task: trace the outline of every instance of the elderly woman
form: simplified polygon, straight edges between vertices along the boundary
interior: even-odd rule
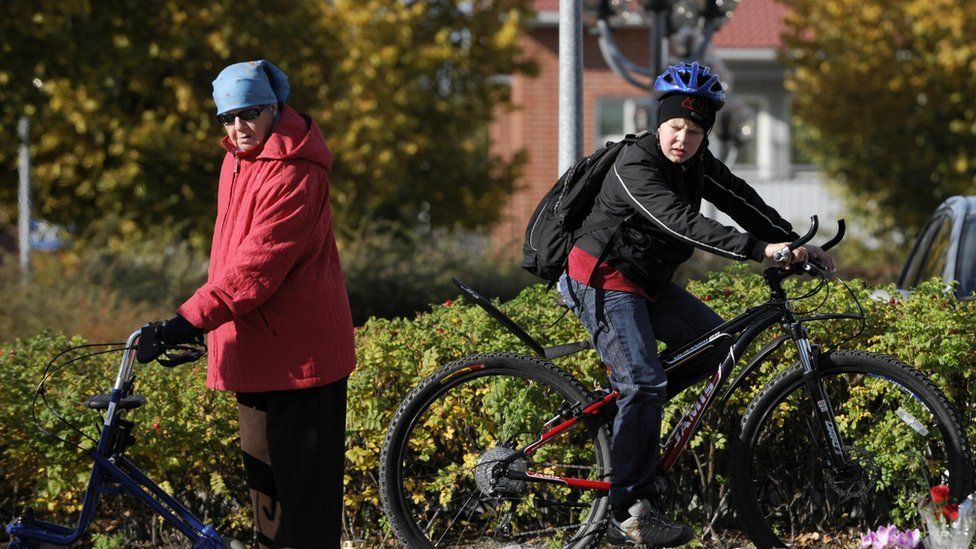
[[[206,332],[209,337],[208,388],[236,392],[239,408],[241,444],[258,540],[262,547],[322,548],[340,546],[345,429],[346,381],[355,364],[352,320],[333,231],[329,195],[330,151],[314,121],[286,105],[290,90],[286,75],[266,60],[229,65],[212,82],[217,118],[227,132],[221,143],[226,152],[220,174],[217,210],[208,280],[178,309],[179,314],[164,324],[163,337],[169,343],[189,342]]]

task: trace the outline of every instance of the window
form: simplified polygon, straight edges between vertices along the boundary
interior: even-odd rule
[[[962,247],[957,264],[959,271],[959,286],[958,291],[960,296],[970,296],[976,289],[976,214],[967,216],[961,238]]]
[[[596,119],[597,137],[596,141],[597,146],[601,146],[605,141],[618,139],[626,134],[624,119],[624,105],[627,100],[620,98],[602,98],[597,101]]]
[[[759,98],[753,97],[751,98],[742,98],[742,101],[747,108],[743,110],[740,125],[740,140],[738,144],[735,162],[736,166],[748,166],[753,167],[758,164],[758,143],[760,138],[759,115],[763,110],[763,103]]]
[[[596,110],[596,145],[601,146],[607,141],[616,141],[621,139],[626,135],[649,129],[650,121],[655,115],[656,102],[651,97],[627,98],[604,97],[597,99]]]
[[[946,263],[946,255],[951,234],[952,222],[948,216],[943,215],[934,219],[923,229],[913,250],[911,259],[906,268],[903,287],[914,288],[920,282],[934,276],[942,276]]]
[[[729,100],[720,112],[710,138],[710,147],[713,153],[733,168],[744,168],[748,170],[758,169],[761,140],[768,137],[768,125],[760,122],[767,101],[761,96],[742,96],[736,95]]]
[[[939,277],[943,276],[947,263],[947,255],[949,247],[952,227],[951,219],[945,218],[940,223],[936,233],[932,240],[927,254],[919,274],[918,281],[920,282],[933,277]]]

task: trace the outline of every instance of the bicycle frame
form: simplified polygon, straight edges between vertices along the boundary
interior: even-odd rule
[[[84,535],[94,519],[99,497],[103,494],[116,494],[127,493],[137,498],[193,542],[193,548],[224,548],[224,540],[212,526],[204,524],[185,507],[153,482],[123,455],[125,450],[134,443],[131,433],[133,423],[121,418],[125,410],[121,405],[124,399],[132,395],[134,380],[133,373],[141,330],[137,330],[129,336],[105,415],[100,437],[96,446],[89,454],[94,464],[77,524],[72,528],[34,519],[32,509],[6,526],[6,531],[10,536],[9,549],[18,549],[41,543],[68,545],[75,543]]]
[[[816,404],[817,424],[829,447],[820,449],[828,466],[844,469],[851,464],[845,452],[845,445],[837,428],[832,409],[819,375],[819,352],[811,345],[802,319],[796,316],[780,283],[792,273],[789,269],[769,268],[764,275],[772,291],[771,300],[751,308],[673,352],[667,351],[659,356],[667,374],[673,373],[692,360],[716,347],[721,342],[732,341],[729,353],[722,361],[691,407],[677,423],[663,443],[657,468],[660,473],[668,473],[700,425],[701,420],[746,350],[762,332],[775,325],[781,325],[786,334],[758,354],[757,360],[767,356],[786,339],[791,339],[796,346],[800,362],[804,369],[804,380],[809,395]],[[606,390],[603,395],[572,410],[564,410],[546,424],[547,429],[538,439],[518,450],[504,461],[510,462],[529,456],[580,421],[598,416],[605,407],[616,400],[618,392]],[[506,468],[505,476],[517,480],[554,483],[584,489],[609,491],[611,482],[518,471]],[[805,320],[823,320],[833,318],[860,318],[853,315],[838,314],[813,317]],[[747,372],[762,362],[754,359],[734,383],[732,390]]]

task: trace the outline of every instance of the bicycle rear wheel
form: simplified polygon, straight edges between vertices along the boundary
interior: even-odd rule
[[[582,548],[596,546],[606,527],[608,503],[607,492],[571,488],[561,484],[514,480],[500,475],[496,465],[539,438],[547,422],[566,410],[590,400],[585,388],[567,373],[548,362],[512,354],[486,354],[469,357],[447,365],[427,378],[407,396],[392,420],[381,456],[380,485],[384,509],[400,542],[408,547],[504,547],[517,543],[525,547],[557,540],[562,547]],[[582,421],[524,458],[506,465],[514,470],[610,482],[610,444],[607,426],[601,422],[586,424]]]
[[[841,437],[855,467],[843,473],[827,465],[822,458],[826,442],[816,426],[813,403],[803,383],[801,366],[796,365],[774,378],[753,401],[743,417],[741,434],[734,442],[730,461],[733,497],[741,524],[759,548],[809,544],[811,533],[846,535],[893,522],[903,527],[920,525],[916,504],[934,485],[949,485],[951,496],[958,502],[971,492],[970,450],[956,411],[940,390],[920,372],[890,357],[858,351],[839,351],[820,357],[820,371]]]

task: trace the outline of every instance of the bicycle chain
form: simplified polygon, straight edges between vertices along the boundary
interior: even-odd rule
[[[568,469],[591,470],[595,470],[600,468],[596,466],[587,466],[570,464],[552,463],[534,463],[532,464],[543,467],[564,468]]]
[[[532,530],[510,534],[514,538],[519,538],[568,530],[581,527],[581,524],[574,524],[570,525],[560,526],[544,529]],[[597,470],[601,467],[594,466],[590,466],[562,463],[532,463],[538,467],[544,467],[583,470]]]
[[[512,537],[524,537],[532,535],[549,533],[563,530],[567,530],[577,528],[581,526],[580,524],[573,524],[575,525],[560,526],[547,529],[532,530],[518,533],[516,534],[512,534]]]

